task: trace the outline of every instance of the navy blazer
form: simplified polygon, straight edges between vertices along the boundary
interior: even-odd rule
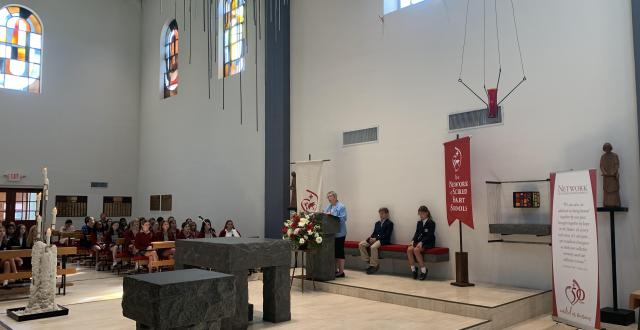
[[[393,230],[393,223],[390,219],[386,219],[382,225],[380,220],[375,223],[374,230],[370,237],[380,241],[381,245],[386,245],[390,244],[391,237]]]
[[[428,219],[423,226],[422,220],[418,220],[417,223],[416,231],[414,234],[412,241],[414,242],[414,246],[421,242],[422,243],[422,247],[426,249],[435,247],[435,232],[436,224],[432,219]]]

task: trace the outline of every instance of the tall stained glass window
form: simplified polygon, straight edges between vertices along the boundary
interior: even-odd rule
[[[8,5],[0,9],[0,88],[15,90],[32,93],[40,93],[41,64],[42,56],[42,24],[35,14],[25,7],[14,5]]]
[[[245,23],[246,4],[246,0],[224,0],[223,17],[223,39],[224,45],[223,49],[224,57],[224,63],[223,72],[225,78],[236,74],[244,70],[245,35],[246,35],[244,23]]]
[[[177,20],[172,20],[167,27],[163,40],[164,44],[164,79],[164,98],[167,98],[177,94],[178,90],[178,84],[179,80],[178,71],[179,36]]]

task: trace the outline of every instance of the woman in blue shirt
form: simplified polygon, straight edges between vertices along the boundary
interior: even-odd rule
[[[344,269],[345,261],[344,245],[347,232],[346,222],[347,220],[347,215],[346,206],[337,200],[337,195],[334,191],[330,191],[327,195],[327,198],[330,204],[325,209],[325,213],[339,218],[340,229],[335,236],[335,254],[337,271],[336,272],[336,278],[345,277]]]

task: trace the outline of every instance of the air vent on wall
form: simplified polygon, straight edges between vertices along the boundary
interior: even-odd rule
[[[91,188],[106,188],[108,187],[108,183],[106,182],[91,182]]]
[[[370,128],[363,129],[343,132],[343,146],[347,146],[359,144],[377,142],[378,140],[378,127],[374,127]]]
[[[479,127],[483,126],[500,124],[503,120],[502,115],[502,107],[498,107],[498,112],[496,118],[488,118],[488,109],[475,110],[464,112],[452,114],[449,115],[449,130],[451,131]]]

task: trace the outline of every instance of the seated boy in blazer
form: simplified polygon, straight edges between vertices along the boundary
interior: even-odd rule
[[[381,246],[390,244],[391,235],[393,231],[393,224],[389,217],[389,211],[387,207],[383,207],[378,210],[380,220],[375,222],[374,230],[370,237],[359,243],[359,248],[361,257],[365,262],[369,263],[369,267],[366,270],[367,274],[374,274],[379,268],[379,257],[378,250]],[[371,249],[371,255],[368,254],[367,248]]]

